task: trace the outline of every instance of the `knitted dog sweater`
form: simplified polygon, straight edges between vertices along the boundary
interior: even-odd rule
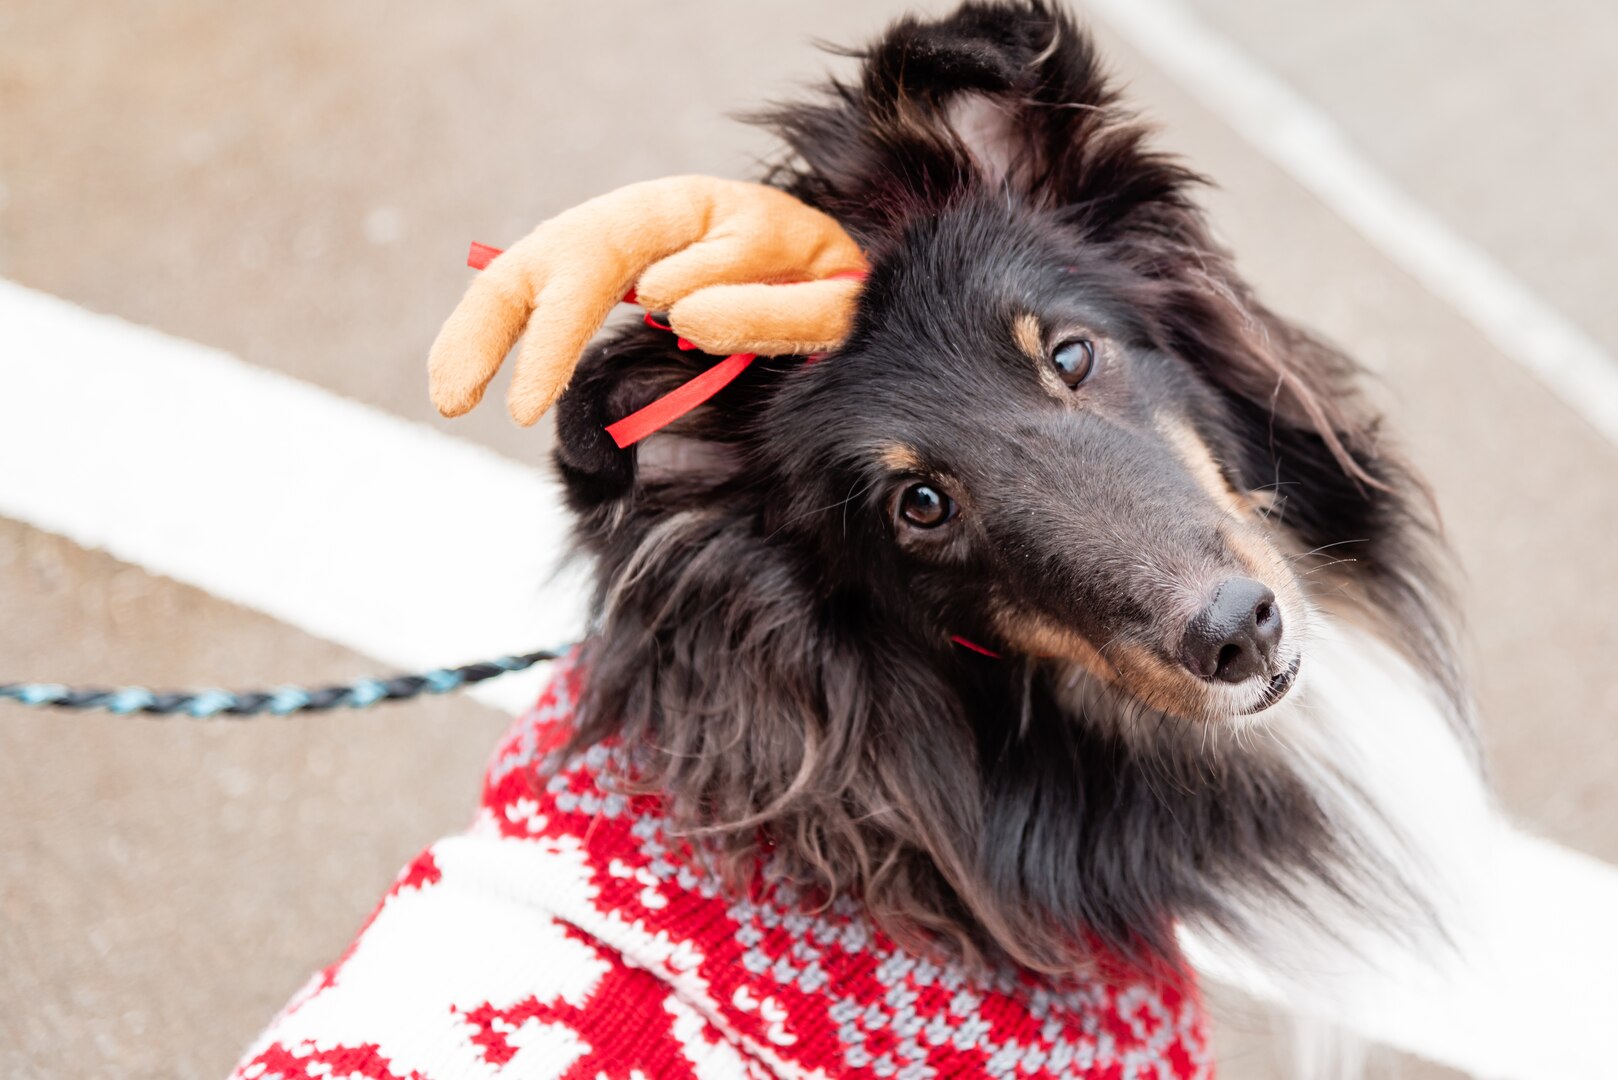
[[[1206,1024],[1195,990],[1174,976],[1148,977],[1103,961],[1104,977],[1053,980],[1017,970],[984,976],[901,950],[848,901],[809,911],[780,886],[756,896],[731,896],[669,830],[657,798],[617,794],[611,782],[617,751],[604,745],[562,760],[581,675],[564,663],[534,708],[518,720],[493,756],[474,827],[425,850],[399,877],[346,953],[300,990],[237,1066],[233,1079],[440,1080],[483,1078],[650,1080],[666,1077],[1079,1077],[1118,1080],[1180,1080],[1213,1075]]]

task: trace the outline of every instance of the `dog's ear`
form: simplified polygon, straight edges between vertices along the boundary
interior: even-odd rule
[[[1200,214],[1188,209],[1177,214],[1171,234],[1129,235],[1110,247],[1110,254],[1134,267],[1138,293],[1135,304],[1161,347],[1197,368],[1205,383],[1219,389],[1246,428],[1241,443],[1252,459],[1248,470],[1261,485],[1278,481],[1277,473],[1301,464],[1300,454],[1312,461],[1316,486],[1330,478],[1332,487],[1358,488],[1366,495],[1386,488],[1388,479],[1377,414],[1361,394],[1359,366],[1341,352],[1263,304],[1235,268],[1229,254],[1208,236]]]
[[[591,513],[607,510],[648,484],[670,493],[683,486],[699,494],[735,477],[741,468],[737,445],[745,415],[766,380],[765,362],[699,408],[668,427],[627,448],[619,448],[606,431],[607,426],[627,416],[694,377],[713,359],[699,352],[678,349],[674,334],[634,325],[609,334],[587,351],[555,410],[556,440],[554,456],[571,508],[587,522]]]
[[[1196,177],[1172,159],[1145,149],[1146,129],[1120,107],[1088,35],[1063,13],[1041,1],[970,3],[934,22],[903,18],[865,52],[859,82],[832,82],[820,103],[782,107],[755,117],[781,135],[794,155],[773,178],[798,197],[834,215],[868,247],[877,247],[915,214],[934,211],[974,192],[1000,189],[1036,205],[1057,210],[1091,238],[1105,240],[1126,224],[1146,224],[1167,205],[1179,205]]]

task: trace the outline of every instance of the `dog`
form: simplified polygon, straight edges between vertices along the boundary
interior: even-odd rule
[[[1253,913],[1280,907],[1317,922],[1323,897],[1412,926],[1426,920],[1419,887],[1400,873],[1367,780],[1327,747],[1366,725],[1384,690],[1364,685],[1361,703],[1311,691],[1312,675],[1353,659],[1409,693],[1395,708],[1435,714],[1442,738],[1476,761],[1475,725],[1454,657],[1444,558],[1429,495],[1362,395],[1355,361],[1262,305],[1211,235],[1194,198],[1200,178],[1149,145],[1147,130],[1120,107],[1089,37],[1043,3],[969,3],[939,22],[902,21],[864,55],[858,77],[761,117],[791,148],[770,181],[837,219],[871,256],[872,270],[847,344],[817,362],[765,362],[684,425],[625,456],[601,429],[697,371],[693,357],[643,326],[622,331],[589,355],[559,407],[556,458],[598,586],[579,745],[614,737],[647,748],[645,782],[670,795],[682,825],[714,839],[738,876],[757,858],[763,835],[783,876],[820,895],[858,895],[899,939],[1050,971],[1081,964],[1090,935],[1129,955],[1175,956],[1175,925],[1209,925],[1239,937],[1262,932]]]
[[[526,885],[505,891],[562,928],[530,943],[542,969],[573,949],[596,974],[569,991],[516,990],[375,1013],[386,1032],[344,1044],[433,1066],[463,1052],[499,1066],[543,1040],[521,1026],[571,1017],[563,1075],[671,1075],[723,1052],[736,1075],[1207,1075],[1212,1066],[1180,935],[1254,956],[1272,977],[1307,982],[1325,951],[1442,951],[1451,819],[1482,804],[1475,723],[1455,658],[1447,565],[1430,495],[1384,431],[1353,359],[1264,306],[1211,235],[1196,200],[1201,178],[1158,149],[1111,88],[1090,37],[1043,0],[974,0],[938,20],[902,19],[859,57],[857,75],[758,116],[788,148],[766,181],[841,224],[870,261],[850,333],[826,355],[760,358],[709,402],[627,451],[604,431],[713,363],[658,328],[621,326],[588,351],[557,406],[555,460],[595,582],[593,631],[553,693],[497,754],[475,835],[436,846],[406,874],[343,969],[329,969],[280,1026],[332,1031],[319,999],[395,991],[411,973],[367,956],[366,939],[429,941],[458,972],[492,940],[386,929],[431,907],[429,884],[515,860]],[[272,1032],[243,1066],[291,1075],[332,1049]],[[1468,808],[1421,805],[1433,768],[1464,777]],[[453,1014],[464,1046],[438,1059],[417,1044]],[[610,991],[611,1036],[580,1025],[579,1002]],[[625,1049],[628,1030],[655,1030],[673,1049]],[[723,931],[685,939],[681,912]],[[641,979],[674,989],[642,1010]],[[498,906],[476,909],[479,927],[506,917]]]

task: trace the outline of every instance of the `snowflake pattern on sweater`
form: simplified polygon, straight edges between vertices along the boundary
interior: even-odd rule
[[[562,663],[535,707],[517,721],[492,757],[478,818],[468,833],[434,844],[403,872],[345,954],[296,994],[233,1072],[232,1080],[374,1080],[752,1078],[1084,1077],[1099,1080],[1188,1080],[1213,1076],[1207,1025],[1195,988],[1170,975],[1152,978],[1106,963],[1106,978],[1050,979],[1019,971],[983,977],[902,951],[846,900],[811,913],[780,888],[756,897],[731,896],[669,832],[658,798],[617,794],[609,781],[617,752],[601,745],[562,761],[581,674]]]

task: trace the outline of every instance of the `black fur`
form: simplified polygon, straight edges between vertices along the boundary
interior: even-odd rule
[[[841,220],[874,263],[851,340],[825,360],[768,359],[664,436],[621,453],[601,429],[711,363],[644,327],[619,331],[590,354],[560,405],[557,456],[584,549],[598,561],[597,612],[579,742],[617,736],[641,750],[642,782],[669,795],[678,821],[705,837],[738,883],[769,850],[768,869],[825,898],[852,893],[901,941],[966,957],[1057,970],[1083,961],[1097,941],[1130,954],[1174,958],[1172,923],[1197,918],[1241,932],[1243,896],[1299,905],[1317,884],[1370,907],[1394,884],[1288,761],[1217,737],[1222,718],[1146,700],[1156,672],[1174,666],[1161,642],[1186,615],[1163,598],[1162,573],[1214,579],[1234,565],[1234,530],[1298,551],[1298,586],[1339,606],[1358,602],[1459,703],[1422,494],[1355,390],[1355,365],[1260,305],[1208,234],[1192,198],[1196,177],[1145,144],[1146,132],[1118,107],[1087,37],[1044,3],[970,3],[938,22],[901,21],[866,53],[860,79],[767,115],[791,151],[770,179]],[[1008,330],[1021,313],[1049,326],[1084,325],[1107,343],[1107,366],[1067,404],[1054,397]],[[1234,494],[1275,493],[1267,516],[1234,526],[1163,435],[1169,420],[1192,432]],[[948,533],[909,531],[894,515],[896,493],[919,476],[958,492],[963,511]],[[1074,659],[1027,645],[1049,626],[1076,650],[1134,650],[1141,672],[1110,686]],[[1003,652],[993,661],[950,643],[956,633]],[[974,102],[988,131],[959,131]],[[915,468],[894,469],[895,446],[915,455]]]

